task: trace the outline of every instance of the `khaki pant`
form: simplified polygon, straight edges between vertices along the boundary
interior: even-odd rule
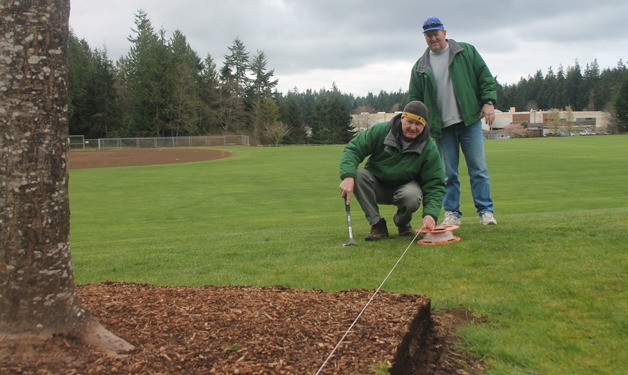
[[[386,187],[370,172],[364,169],[359,168],[353,193],[358,201],[365,215],[367,220],[371,226],[376,224],[381,220],[378,204],[395,205],[398,209],[393,219],[396,226],[401,227],[410,223],[413,213],[417,211],[420,206],[422,199],[422,191],[419,185],[416,181],[412,181],[400,186],[393,188]]]

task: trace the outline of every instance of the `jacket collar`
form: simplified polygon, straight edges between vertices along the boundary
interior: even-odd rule
[[[427,47],[424,53],[419,60],[417,66],[416,70],[420,73],[424,72],[428,69],[429,65],[429,59],[430,51]],[[456,54],[462,52],[463,50],[462,46],[459,43],[452,39],[447,39],[449,46],[449,59],[450,64]]]

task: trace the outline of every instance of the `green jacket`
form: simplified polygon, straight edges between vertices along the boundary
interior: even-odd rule
[[[450,66],[449,71],[457,101],[464,123],[468,126],[476,123],[482,116],[482,106],[489,101],[496,102],[496,82],[489,69],[477,50],[470,44],[462,42],[459,43],[452,39],[448,39],[449,45],[449,56]],[[409,100],[420,100],[429,108],[429,122],[433,137],[439,138],[442,124],[441,115],[437,101],[433,75],[429,63],[429,48],[412,68],[409,89]]]
[[[398,114],[389,121],[376,124],[355,136],[345,147],[340,162],[340,179],[357,176],[358,166],[368,157],[364,168],[369,171],[383,184],[388,187],[393,188],[400,186],[413,180],[417,181],[423,192],[423,217],[429,215],[437,219],[441,211],[444,192],[445,180],[443,166],[436,143],[430,136],[429,125],[418,138],[414,141],[408,149],[402,152],[400,144],[401,124],[401,114]]]

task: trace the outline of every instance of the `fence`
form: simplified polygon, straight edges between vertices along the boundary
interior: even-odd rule
[[[155,137],[133,138],[104,138],[83,140],[82,148],[88,148],[102,150],[102,149],[123,148],[157,148],[180,147],[201,147],[214,146],[249,145],[249,136],[245,135],[222,135],[220,136],[196,136],[174,137]],[[73,141],[75,142],[83,136],[70,136]],[[78,144],[73,142],[73,149],[77,149],[81,148]]]
[[[83,135],[70,135],[69,138],[69,146],[71,150],[80,149],[85,149],[85,140]]]

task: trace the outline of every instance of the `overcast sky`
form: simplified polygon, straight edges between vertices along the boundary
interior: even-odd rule
[[[443,21],[449,38],[474,44],[501,83],[513,84],[541,69],[544,75],[551,66],[555,73],[560,65],[566,68],[578,61],[582,70],[596,58],[601,69],[615,67],[620,59],[628,61],[628,0],[462,0],[452,1],[388,0],[71,0],[70,25],[79,39],[86,39],[91,48],[107,49],[109,57],[114,61],[128,53],[130,45],[127,38],[133,34],[135,14],[141,9],[147,14],[155,30],[164,29],[168,38],[177,30],[181,31],[202,60],[210,53],[219,69],[223,64],[224,58],[236,37],[241,40],[251,56],[262,50],[268,58],[268,66],[279,80],[278,90],[285,93],[295,87],[300,91],[330,89],[334,81],[341,92],[362,96],[370,92],[406,90],[411,67],[426,48],[421,28],[423,20],[430,16],[437,16]]]

